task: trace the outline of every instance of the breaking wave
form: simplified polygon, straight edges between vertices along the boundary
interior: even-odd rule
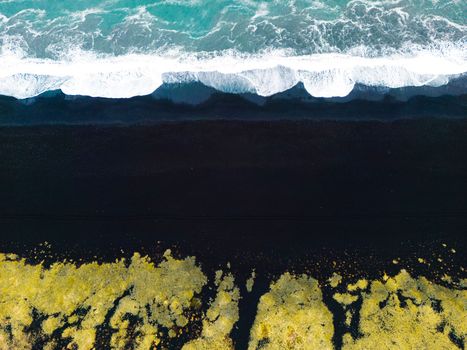
[[[232,52],[213,54],[182,54],[161,56],[157,55],[131,54],[118,56],[98,55],[80,51],[75,52],[66,59],[58,60],[22,57],[14,54],[4,55],[0,58],[0,94],[22,99],[33,97],[52,90],[60,90],[67,95],[79,95],[110,98],[126,98],[151,94],[164,84],[181,84],[198,82],[221,92],[238,94],[249,93],[261,96],[270,96],[290,89],[301,82],[310,96],[327,98],[334,97],[343,97],[349,95],[356,85],[384,88],[421,87],[439,87],[448,84],[450,80],[464,75],[467,71],[466,48],[452,48],[444,51],[422,50],[408,54],[396,54],[380,57],[366,57],[357,55],[328,53],[299,56],[289,56],[278,50],[259,55],[249,55]]]
[[[283,1],[181,0],[126,0],[98,1],[0,0],[0,94],[23,99],[39,95],[47,91],[60,90],[67,95],[80,95],[111,98],[125,98],[151,94],[165,84],[200,83],[224,93],[249,93],[261,96],[269,96],[285,91],[301,83],[310,96],[327,98],[348,96],[358,85],[388,89],[408,87],[437,87],[444,86],[467,71],[467,26],[465,1],[449,0],[290,0]]]

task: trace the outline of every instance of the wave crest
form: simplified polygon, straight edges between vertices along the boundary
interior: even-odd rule
[[[61,90],[68,95],[83,95],[95,97],[118,98],[127,98],[140,95],[149,95],[163,84],[198,82],[225,93],[252,93],[261,96],[270,96],[287,90],[301,82],[307,92],[313,97],[340,97],[347,96],[357,84],[369,86],[392,88],[429,86],[436,87],[447,84],[451,79],[467,73],[467,62],[464,52],[457,50],[442,53],[427,50],[413,54],[372,58],[341,54],[320,54],[304,56],[284,56],[274,52],[258,56],[241,56],[233,53],[201,58],[184,54],[177,57],[165,57],[153,55],[130,55],[106,57],[77,53],[69,59],[58,61],[7,56],[0,57],[0,94],[15,97],[19,99],[33,97],[50,90]]]

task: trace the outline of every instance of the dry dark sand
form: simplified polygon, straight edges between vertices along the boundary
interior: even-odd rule
[[[125,240],[171,240],[183,243],[201,235],[211,242],[219,241],[224,250],[264,244],[264,238],[275,248],[290,240],[307,241],[315,249],[325,246],[347,246],[368,242],[383,246],[382,241],[416,240],[429,242],[433,237],[449,237],[463,242],[467,219],[467,120],[418,119],[407,121],[382,122],[284,121],[262,122],[224,121],[190,121],[139,126],[55,126],[5,127],[0,130],[0,219],[3,225],[2,242],[9,245],[13,241],[36,243],[46,239],[85,242],[87,246],[99,245],[96,233],[113,236],[115,246],[128,244]]]

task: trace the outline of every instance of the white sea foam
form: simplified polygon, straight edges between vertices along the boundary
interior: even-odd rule
[[[317,97],[336,97],[349,95],[356,84],[394,88],[410,86],[443,86],[451,79],[467,72],[467,57],[464,48],[452,48],[444,51],[422,50],[415,53],[394,55],[372,58],[348,54],[318,54],[306,56],[286,56],[282,51],[253,56],[240,55],[232,52],[204,57],[185,54],[167,56],[130,54],[121,56],[98,56],[88,52],[76,51],[59,61],[29,58],[9,52],[4,52],[0,57],[0,94],[21,98],[29,98],[50,90],[61,90],[66,94],[113,98],[127,98],[139,95],[149,95],[164,83],[176,83],[199,82],[223,92],[234,93],[252,93],[262,96],[269,96],[286,90],[301,82],[310,95]]]

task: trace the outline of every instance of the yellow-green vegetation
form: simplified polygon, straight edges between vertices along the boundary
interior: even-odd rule
[[[236,348],[231,333],[239,318],[240,291],[232,273],[216,272],[214,277],[215,297],[203,306],[203,294],[208,286],[208,279],[192,257],[176,260],[168,250],[158,264],[136,252],[130,260],[121,259],[111,263],[86,263],[79,265],[68,262],[57,262],[48,267],[43,264],[30,264],[13,254],[0,254],[0,350],[59,349],[87,350],[96,349],[134,350],[175,348],[185,350],[232,350]],[[270,285],[270,290],[259,299],[256,317],[250,332],[249,350],[319,350],[333,349],[334,326],[332,314],[323,300],[323,292],[342,306],[344,333],[342,350],[385,349],[460,349],[464,343],[467,333],[467,279],[454,279],[445,273],[440,276],[441,284],[434,283],[423,277],[415,278],[402,269],[396,276],[383,275],[379,280],[360,279],[350,285],[343,276],[334,273],[322,286],[310,276],[285,273]],[[251,291],[255,275],[254,271],[246,283],[246,289]],[[105,337],[105,345],[99,343]]]
[[[372,281],[368,292],[362,292],[363,303],[360,312],[359,332],[363,335],[354,340],[349,333],[344,335],[343,344],[343,350],[370,349],[459,349],[451,338],[464,342],[467,331],[467,291],[453,288],[448,288],[432,283],[423,277],[413,278],[403,269],[399,274],[382,281]]]
[[[350,292],[354,292],[358,290],[362,290],[367,288],[368,286],[368,281],[365,279],[361,279],[356,282],[357,283],[351,284],[350,283],[347,287],[347,290]]]
[[[191,257],[181,260],[173,259],[169,250],[160,264],[156,265],[148,258],[135,253],[128,265],[124,259],[111,263],[99,264],[94,262],[79,266],[69,263],[56,263],[46,269],[42,264],[34,265],[27,264],[25,260],[9,255],[0,255],[0,350],[29,349],[40,339],[35,339],[27,330],[32,323],[36,315],[40,315],[42,334],[35,336],[44,338],[44,348],[55,348],[55,337],[49,337],[58,331],[60,338],[69,339],[68,347],[83,350],[93,349],[96,339],[97,328],[106,321],[106,316],[112,314],[109,323],[113,333],[110,346],[114,349],[124,349],[129,341],[137,349],[151,349],[160,342],[160,331],[167,328],[173,333],[186,326],[189,321],[187,315],[192,301],[206,283],[207,279]],[[128,333],[130,325],[133,336]],[[110,312],[115,306],[115,312]]]
[[[203,321],[203,327],[201,337],[190,342],[184,345],[182,350],[225,350],[234,349],[233,343],[229,336],[234,324],[238,321],[239,315],[238,303],[240,296],[239,288],[235,286],[234,278],[230,273],[223,277],[221,272],[216,273],[217,295],[215,299],[211,304]]]
[[[358,300],[358,296],[352,295],[348,293],[335,293],[333,296],[334,299],[341,304],[346,306],[351,304]]]
[[[334,272],[332,276],[328,279],[329,285],[334,288],[338,286],[341,282],[342,280],[342,276]]]
[[[333,348],[332,339],[334,331],[332,314],[325,305],[322,299],[322,293],[317,280],[305,275],[295,276],[285,272],[276,282],[271,284],[270,291],[260,298],[257,315],[250,333],[249,350],[284,350],[319,349],[324,350]]]
[[[246,280],[246,288],[247,292],[251,292],[253,290],[254,282],[256,277],[256,273],[254,269],[251,273],[250,277]]]

